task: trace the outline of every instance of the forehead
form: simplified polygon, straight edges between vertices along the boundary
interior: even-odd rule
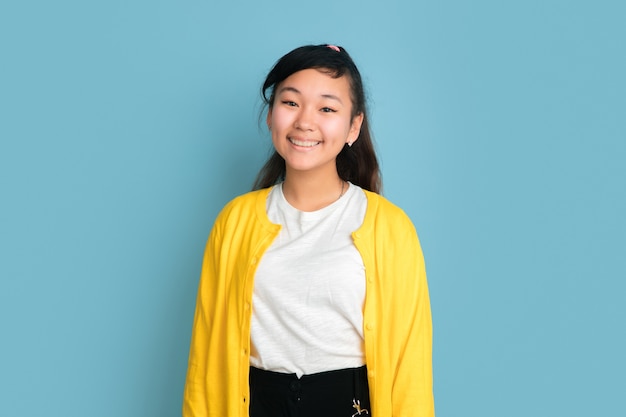
[[[297,94],[308,95],[324,95],[333,94],[331,95],[350,97],[350,84],[347,76],[333,77],[331,71],[323,69],[305,69],[294,73],[281,82],[277,87],[276,94],[280,94],[286,91],[291,91]]]

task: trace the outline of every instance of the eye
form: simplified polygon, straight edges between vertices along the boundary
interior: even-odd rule
[[[337,111],[329,107],[324,107],[320,109],[322,111],[320,112],[329,113],[333,113]]]
[[[294,102],[289,100],[283,100],[282,103],[288,106],[293,107],[297,106],[298,105]]]

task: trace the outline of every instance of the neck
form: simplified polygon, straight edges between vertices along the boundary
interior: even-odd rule
[[[299,172],[291,172],[287,171],[283,187],[283,193],[287,201],[294,207],[302,211],[313,211],[318,210],[331,204],[338,200],[345,192],[348,186],[338,175],[336,172],[332,175],[322,176]]]

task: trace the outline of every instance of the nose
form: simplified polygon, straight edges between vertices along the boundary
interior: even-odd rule
[[[312,130],[315,125],[314,112],[309,108],[302,108],[297,117],[294,124],[297,129],[304,130]]]

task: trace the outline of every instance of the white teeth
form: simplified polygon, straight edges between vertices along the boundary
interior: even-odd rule
[[[298,146],[307,147],[312,147],[317,145],[321,142],[311,141],[301,141],[296,139],[290,138],[288,138],[290,142]]]

